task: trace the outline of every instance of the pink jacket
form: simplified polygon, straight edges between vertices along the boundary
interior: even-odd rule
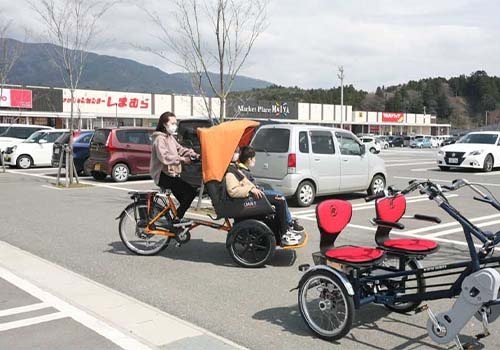
[[[172,176],[179,176],[182,170],[181,162],[183,161],[185,157],[191,156],[195,156],[196,152],[194,150],[181,146],[177,141],[174,136],[160,132],[154,132],[152,136],[153,140],[150,164],[150,174],[156,184],[159,183],[160,176],[162,171],[167,175]]]

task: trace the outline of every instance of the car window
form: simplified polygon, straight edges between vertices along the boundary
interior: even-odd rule
[[[197,129],[200,127],[204,128],[213,126],[213,124],[210,120],[206,120],[198,120],[190,121],[186,120],[178,121],[179,127],[178,125],[177,138],[178,142],[183,146],[187,147],[192,148],[199,153],[201,146],[198,137],[197,133]]]
[[[107,141],[108,137],[109,134],[111,130],[107,129],[99,129],[97,130],[96,130],[92,139],[92,143],[95,144],[105,145]]]
[[[456,143],[460,143],[479,144],[496,144],[498,136],[497,134],[476,134],[472,133],[466,135]]]
[[[290,130],[281,128],[263,128],[258,131],[251,143],[252,147],[258,152],[285,153],[289,151]]]
[[[310,131],[311,143],[313,153],[320,154],[334,154],[335,152],[334,144],[333,139],[331,132],[327,131]]]
[[[58,137],[59,138],[63,133],[64,132],[55,132],[51,133],[47,133],[45,137],[43,138],[49,143],[54,143]]]
[[[336,136],[339,143],[341,154],[346,155],[361,155],[361,145],[350,135],[346,133],[336,132]]]
[[[116,134],[119,141],[123,143],[138,144],[149,144],[149,138],[147,134],[147,131],[143,130],[127,130],[123,131],[119,130]]]
[[[46,133],[42,131],[37,131],[32,134],[24,141],[22,142],[29,143],[35,143],[42,139],[44,139]]]
[[[309,153],[309,141],[307,136],[307,132],[303,131],[302,130],[299,134],[299,151],[302,153]]]
[[[69,141],[69,132],[66,132],[62,134],[55,140],[55,143],[60,144],[67,144]]]
[[[83,143],[86,144],[90,143],[90,141],[93,135],[94,134],[90,133],[88,134],[84,134],[84,135],[79,137],[76,141],[79,143]]]

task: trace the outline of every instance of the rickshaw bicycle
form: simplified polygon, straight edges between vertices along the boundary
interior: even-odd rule
[[[173,237],[178,247],[190,241],[190,231],[201,225],[227,233],[226,247],[233,260],[239,265],[245,267],[261,267],[271,260],[277,246],[283,249],[296,249],[307,245],[307,232],[296,245],[283,245],[273,219],[274,209],[266,198],[231,198],[227,195],[224,177],[236,147],[248,145],[259,122],[245,120],[227,122],[208,128],[197,128],[201,147],[201,168],[203,180],[217,217],[209,216],[213,220],[225,220],[222,224],[213,221],[194,219],[184,225],[173,225],[172,220],[177,217],[176,208],[169,189],[160,189],[160,191],[129,192],[133,202],[126,207],[118,217],[120,238],[128,250],[138,255],[154,255],[166,248]]]
[[[441,186],[430,181],[413,181],[400,193],[407,193],[417,190],[426,195],[462,226],[470,256],[470,260],[427,267],[420,266],[405,270],[399,266],[391,267],[383,264],[387,255],[385,249],[364,247],[331,247],[313,255],[315,266],[302,265],[298,268],[305,272],[298,285],[298,302],[301,314],[307,325],[318,337],[330,340],[340,339],[350,331],[356,311],[364,305],[371,303],[386,305],[394,305],[411,302],[417,304],[423,301],[458,297],[450,310],[435,315],[427,305],[415,308],[415,312],[428,311],[427,331],[432,340],[439,344],[445,344],[455,340],[458,348],[462,349],[458,334],[472,317],[478,318],[483,324],[483,333],[477,335],[477,340],[488,335],[488,324],[496,320],[500,314],[500,300],[498,294],[500,287],[500,274],[495,268],[500,268],[500,256],[493,256],[495,248],[500,242],[500,231],[494,234],[480,229],[473,224],[448,202],[444,193],[468,186],[479,195],[475,200],[487,203],[500,211],[500,204],[488,190],[484,194],[479,188],[484,186],[470,183],[466,180],[455,180],[451,186]],[[350,220],[349,206],[341,201],[330,200],[319,204],[317,208],[318,225],[322,234],[340,233]],[[418,285],[418,281],[427,281],[439,278],[438,283],[425,285],[423,289]],[[481,248],[476,251],[473,240],[474,236],[482,242]],[[444,277],[456,275],[456,279],[449,282],[441,281]],[[412,282],[417,285],[407,286]]]

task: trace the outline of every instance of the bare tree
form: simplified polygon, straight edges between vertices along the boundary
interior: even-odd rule
[[[219,120],[223,121],[225,117],[226,100],[237,74],[244,64],[255,42],[266,27],[266,13],[268,0],[174,0],[174,10],[172,23],[164,19],[171,17],[145,10],[160,30],[160,34],[157,36],[164,48],[159,50],[148,47],[143,48],[180,67],[190,75],[193,89],[204,98],[208,115],[212,117],[213,113],[209,105],[207,95],[214,95],[220,99]],[[204,90],[208,85],[208,91]]]
[[[65,87],[70,90],[71,105],[70,116],[70,139],[67,150],[69,155],[66,164],[66,174],[69,174],[67,186],[72,183],[75,177],[78,183],[78,178],[74,169],[72,147],[73,140],[74,94],[79,85],[90,49],[98,33],[98,22],[107,11],[114,5],[117,1],[94,0],[27,0],[31,7],[38,15],[41,23],[45,28],[43,40],[52,45],[46,45],[49,57],[60,71]],[[58,178],[60,174],[59,169]]]
[[[3,94],[3,90],[4,86],[7,82],[10,73],[13,67],[20,56],[21,55],[23,46],[21,42],[18,42],[12,39],[8,38],[8,34],[12,24],[12,20],[4,20],[0,13],[0,96],[4,95]]]

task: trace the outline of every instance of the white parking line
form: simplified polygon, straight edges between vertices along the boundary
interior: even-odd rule
[[[449,183],[452,181],[448,179],[440,179],[418,178],[412,177],[398,176],[394,176],[394,178],[399,179],[405,179],[414,180],[412,179],[419,180],[428,180],[438,182],[444,182]],[[500,187],[500,184],[489,183],[485,183],[481,182],[481,185],[488,186]]]
[[[3,317],[17,314],[22,313],[29,312],[42,309],[50,307],[51,306],[43,302],[32,304],[25,306],[18,307],[2,310],[0,310],[0,317]]]
[[[422,172],[434,170],[438,170],[438,168],[418,168],[414,169],[410,169],[410,171],[415,172]]]
[[[424,234],[428,232],[429,231],[434,231],[449,227],[457,226],[461,225],[457,222],[455,221],[447,223],[439,224],[431,226],[406,231],[406,233],[411,234]],[[500,214],[492,214],[494,215],[490,215],[479,217],[469,219],[469,221],[473,222],[474,223],[480,221],[497,218],[500,217]]]
[[[409,159],[407,158],[403,159],[389,159],[385,161],[386,165],[388,163],[401,163],[408,162]],[[425,158],[421,158],[423,159],[415,159],[413,160],[424,161],[435,161],[435,159]]]
[[[457,228],[451,229],[443,231],[433,234],[426,235],[426,237],[428,237],[433,238],[450,234],[463,231],[463,227],[459,227]],[[495,225],[500,223],[500,220],[495,220],[493,221],[489,221],[480,223],[474,226],[481,228],[482,227],[486,227]]]
[[[421,162],[407,163],[389,164],[386,165],[386,169],[388,167],[405,166],[419,165],[430,164],[435,164],[435,161],[429,161],[425,162]]]
[[[49,314],[15,321],[3,323],[0,324],[0,332],[18,328],[29,326],[37,324],[51,321],[59,319],[69,317],[61,312],[56,312]]]

